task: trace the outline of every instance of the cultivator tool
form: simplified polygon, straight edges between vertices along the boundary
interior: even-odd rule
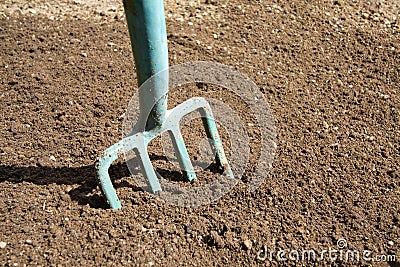
[[[103,193],[108,203],[112,209],[120,209],[121,205],[108,173],[108,169],[112,163],[127,151],[134,151],[139,160],[142,173],[153,194],[162,189],[148,154],[147,147],[150,141],[165,132],[169,133],[180,166],[189,181],[195,179],[196,175],[182,136],[179,125],[180,120],[186,115],[195,111],[200,111],[207,136],[212,142],[217,161],[228,175],[233,179],[233,174],[228,163],[210,106],[204,98],[197,97],[189,99],[171,110],[167,110],[168,84],[168,52],[163,0],[124,0],[124,7],[130,35],[137,73],[139,88],[139,98],[140,112],[138,120],[131,133],[122,140],[108,148],[97,160],[96,165],[99,182]],[[139,87],[151,78],[151,86]]]

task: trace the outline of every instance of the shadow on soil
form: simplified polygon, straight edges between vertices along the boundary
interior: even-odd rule
[[[0,165],[0,182],[8,180],[13,183],[30,182],[39,185],[57,184],[72,185],[80,184],[77,188],[70,190],[68,193],[73,201],[77,201],[81,205],[85,205],[89,204],[91,208],[101,208],[105,209],[109,207],[98,189],[98,183],[96,177],[96,173],[94,165],[90,165],[78,167],[60,167],[38,166],[33,166],[21,167],[13,165],[9,166]],[[119,181],[124,177],[129,177],[130,173],[125,163],[118,163],[111,166],[109,170],[109,173],[115,188],[126,187],[132,188],[136,192],[142,189],[123,180]]]
[[[0,165],[0,182],[7,181],[14,183],[30,182],[39,185],[47,185],[51,184],[66,185],[79,185],[78,187],[71,190],[68,193],[71,199],[81,205],[85,205],[89,204],[90,207],[95,208],[107,209],[109,207],[101,193],[96,176],[96,171],[94,165],[90,165],[77,167],[61,167],[39,166],[28,166],[24,167],[13,165]],[[135,192],[143,191],[143,189],[121,178],[132,176],[126,164],[120,162],[110,166],[109,173],[115,189],[123,187],[130,188]],[[156,168],[156,171],[162,175],[166,179],[173,182],[180,181],[187,181],[182,172],[172,171],[166,169]],[[222,173],[220,168],[217,164],[213,163],[207,169],[215,173]],[[154,155],[150,155],[151,161],[158,160],[168,161],[166,157]],[[138,174],[133,172],[133,175]]]

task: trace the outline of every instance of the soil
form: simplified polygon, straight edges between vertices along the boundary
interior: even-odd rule
[[[0,35],[1,118],[0,141],[0,264],[7,266],[87,266],[100,265],[177,266],[242,266],[265,265],[400,266],[400,30],[400,4],[396,1],[298,0],[208,1],[166,1],[170,65],[198,60],[218,62],[235,67],[253,80],[267,99],[276,124],[277,149],[273,166],[259,190],[249,193],[248,186],[259,151],[260,132],[249,127],[252,160],[245,174],[232,191],[210,205],[193,208],[176,207],[161,203],[136,185],[122,160],[111,167],[111,175],[123,208],[117,211],[109,210],[96,183],[94,163],[98,155],[121,138],[123,117],[130,99],[136,91],[136,77],[127,29],[120,2],[99,11],[92,1],[60,1],[60,7],[39,1],[7,1],[1,4]],[[320,262],[261,260],[256,255],[265,247],[269,250],[287,249],[320,251],[335,247],[340,239],[346,239],[348,250],[372,250],[373,255],[396,254],[397,261],[382,263],[366,261],[324,261]],[[200,87],[198,91],[183,90],[169,98],[172,106],[192,96],[223,97],[223,101],[236,109],[246,123],[252,121],[251,112],[224,91]],[[151,156],[157,168],[182,183],[154,141]],[[194,121],[184,132],[190,155],[197,155],[197,141],[201,139],[199,122]],[[199,178],[199,184],[219,171],[209,167]]]

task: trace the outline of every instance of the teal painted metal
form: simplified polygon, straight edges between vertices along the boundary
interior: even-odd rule
[[[166,27],[164,13],[164,5],[162,0],[153,0],[149,1],[141,0],[124,0],[124,5],[135,62],[139,86],[154,75],[168,68],[168,51]],[[161,126],[163,122],[167,108],[168,80],[168,72],[163,72],[164,75],[159,75],[154,81],[154,86],[153,90],[139,93],[141,109],[141,116],[148,116],[146,130],[150,130]],[[158,102],[149,101],[149,99],[158,100]],[[149,116],[148,109],[153,108]]]
[[[139,118],[131,134],[107,149],[98,159],[96,163],[97,174],[102,191],[107,201],[112,209],[120,209],[121,205],[109,175],[108,170],[111,164],[126,151],[134,151],[139,160],[143,174],[153,193],[162,190],[155,171],[151,163],[147,150],[148,144],[155,138],[165,132],[169,133],[181,168],[186,174],[190,181],[196,178],[195,172],[184,142],[179,126],[179,121],[187,114],[199,110],[201,114],[208,138],[212,140],[218,161],[230,177],[234,178],[224,151],[210,106],[204,98],[197,97],[189,99],[171,110],[167,110],[168,84],[168,71],[163,71],[168,69],[168,52],[163,0],[124,0],[124,4],[135,62],[139,87],[151,77],[151,90],[139,90],[140,113]]]

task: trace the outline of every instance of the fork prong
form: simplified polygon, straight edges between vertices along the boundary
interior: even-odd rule
[[[208,138],[211,139],[216,153],[216,159],[218,164],[224,168],[224,169],[232,179],[234,176],[224,151],[221,139],[219,135],[215,120],[210,107],[207,102],[206,106],[200,108],[200,112],[202,116],[203,125],[204,125],[206,132]]]
[[[167,123],[170,125],[179,125],[179,120],[189,113],[199,110],[202,117],[203,122],[206,132],[208,138],[212,140],[212,143],[217,157],[216,158],[218,164],[223,167],[230,177],[234,179],[234,176],[224,151],[221,139],[218,133],[218,131],[212,111],[210,106],[206,99],[201,97],[193,97],[177,106],[169,112]]]
[[[117,159],[120,152],[122,148],[122,140],[109,148],[99,157],[95,165],[97,171],[97,175],[102,192],[111,208],[114,209],[121,209],[121,204],[114,188],[110,177],[108,171],[111,164]]]
[[[194,169],[188,153],[186,147],[183,137],[179,128],[179,124],[178,123],[177,127],[172,128],[169,132],[170,137],[172,141],[176,156],[180,166],[181,170],[184,172],[190,182],[196,178],[195,170]]]
[[[162,190],[155,171],[149,157],[147,147],[143,145],[138,145],[134,150],[136,154],[139,159],[140,166],[143,174],[148,182],[153,193]]]

